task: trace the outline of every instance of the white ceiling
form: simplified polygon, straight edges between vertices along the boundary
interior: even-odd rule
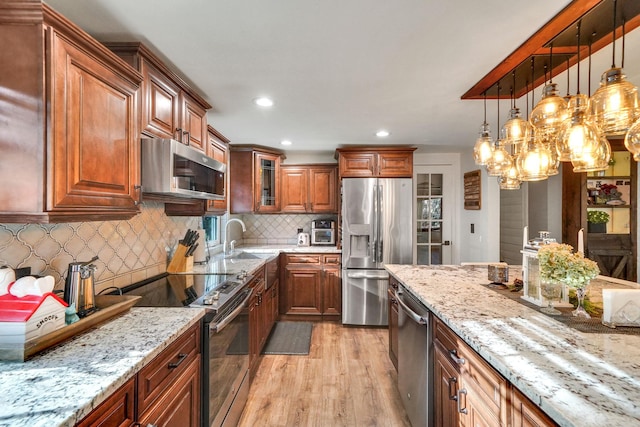
[[[564,7],[570,0],[273,0],[46,0],[48,4],[101,41],[142,41],[194,86],[213,107],[208,114],[208,122],[234,143],[279,147],[283,138],[294,142],[287,150],[333,151],[338,145],[412,144],[433,151],[453,151],[472,146],[483,118],[482,101],[461,101],[459,97]],[[640,30],[627,36],[625,71],[632,82],[640,84],[640,74],[629,69],[640,70],[640,57],[633,58],[631,52],[638,52]],[[600,57],[593,56],[593,91],[600,74],[611,64],[610,49]],[[274,98],[275,106],[269,110],[259,109],[251,101],[262,94]],[[496,128],[496,101],[489,101],[488,122]],[[373,134],[380,128],[388,129],[392,135],[382,141]],[[508,100],[501,102],[501,124],[506,120],[509,104]],[[566,92],[566,79],[558,76],[561,92]]]

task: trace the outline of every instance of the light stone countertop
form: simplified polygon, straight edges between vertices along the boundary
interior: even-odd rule
[[[0,362],[0,427],[37,427],[72,426],[83,418],[127,381],[177,338],[200,320],[206,310],[193,308],[141,308],[133,307],[126,313],[41,354],[25,362]]]
[[[486,266],[439,266],[387,265],[386,269],[412,292],[437,316],[484,358],[492,366],[562,426],[588,427],[593,426],[621,427],[640,426],[640,335],[582,333],[483,286],[488,283]],[[510,268],[510,281],[519,276],[520,268]]]
[[[245,252],[264,257],[256,259],[237,259],[233,257],[226,257],[221,253],[215,255],[207,264],[195,265],[193,269],[186,274],[236,274],[245,271],[251,274],[264,264],[269,259],[268,254],[275,256],[281,253],[298,253],[339,254],[342,252],[335,246],[307,246],[285,245],[256,245],[252,246],[241,246],[236,249],[235,254]]]

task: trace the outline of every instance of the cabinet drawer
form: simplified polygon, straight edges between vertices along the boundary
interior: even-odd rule
[[[320,264],[322,261],[322,256],[318,254],[319,255],[307,254],[287,254],[286,257],[287,263],[291,263],[314,264]]]
[[[444,353],[445,353],[459,370],[459,364],[452,359],[450,352],[455,350],[455,355],[459,353],[458,337],[439,319],[433,316],[434,320],[433,325],[433,335],[435,344],[439,344]]]
[[[323,255],[323,263],[325,264],[338,265],[341,263],[341,256],[338,254],[333,254],[329,255]]]
[[[140,414],[169,387],[172,383],[200,353],[200,335],[201,325],[199,322],[163,351],[138,373],[138,410]]]
[[[77,425],[77,427],[88,427],[111,426],[126,427],[131,426],[134,421],[135,380],[135,377],[128,381],[119,389],[104,401]]]

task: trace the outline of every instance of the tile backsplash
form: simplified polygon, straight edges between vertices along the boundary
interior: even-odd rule
[[[176,244],[188,228],[195,229],[200,225],[200,217],[169,217],[164,214],[164,204],[156,202],[143,202],[140,214],[130,220],[85,222],[52,224],[0,224],[0,265],[15,268],[30,267],[33,275],[52,275],[56,281],[56,289],[63,289],[68,266],[70,262],[87,261],[96,255],[100,258],[95,263],[96,292],[111,286],[121,287],[166,271],[168,248]],[[279,244],[297,244],[297,228],[303,228],[304,232],[310,232],[311,221],[320,218],[336,219],[336,215],[252,215],[232,215],[243,220],[248,230],[240,236],[233,236],[240,244],[251,245]],[[224,215],[222,223],[224,232],[224,224],[229,215]]]
[[[187,228],[197,228],[200,217],[167,217],[164,213],[164,204],[154,202],[144,202],[141,208],[141,213],[130,220],[85,222],[52,224],[0,224],[0,265],[6,265],[13,268],[30,267],[33,275],[52,275],[56,281],[56,289],[63,289],[68,265],[72,262],[89,260],[97,254],[100,259],[94,263],[97,268],[95,275],[97,292],[109,286],[123,286],[166,271],[168,245],[173,244],[183,235]]]
[[[242,236],[242,243],[246,245],[260,245],[271,244],[275,245],[292,244],[297,244],[297,232],[298,228],[302,228],[304,232],[310,233],[311,229],[311,221],[318,219],[331,219],[336,220],[337,215],[317,214],[278,214],[274,215],[250,215],[234,216],[240,218],[245,222],[247,230]]]

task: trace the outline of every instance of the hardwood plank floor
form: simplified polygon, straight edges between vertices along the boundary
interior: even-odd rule
[[[239,427],[252,427],[256,426],[283,427],[386,426],[393,427],[410,426],[397,390],[397,375],[388,355],[388,329],[344,326],[336,322],[314,323],[310,352],[308,356],[264,355],[250,391],[249,399],[239,423]]]

